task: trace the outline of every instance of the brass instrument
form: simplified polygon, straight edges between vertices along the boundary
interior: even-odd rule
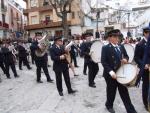
[[[70,65],[71,61],[71,57],[69,52],[71,49],[72,44],[73,45],[77,48],[78,48],[76,44],[74,43],[76,42],[70,41],[71,42],[67,45],[66,45],[65,49],[66,53],[65,55],[66,59]]]
[[[35,55],[38,57],[40,57],[44,56],[48,49],[49,45],[49,40],[47,38],[47,34],[43,36],[43,38],[38,41],[39,45],[38,43],[39,48],[35,51]]]

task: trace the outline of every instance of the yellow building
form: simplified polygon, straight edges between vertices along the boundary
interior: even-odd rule
[[[27,9],[24,10],[24,15],[27,16],[27,22],[25,26],[25,30],[29,31],[30,37],[34,37],[35,35],[35,33],[40,32],[47,31],[51,36],[58,35],[62,35],[61,18],[57,17],[55,11],[48,1],[50,0],[24,0],[27,4]],[[70,30],[72,34],[80,34],[82,33],[81,26],[80,6],[79,1],[81,0],[74,0],[74,1],[71,8],[72,12],[68,14],[67,19],[68,19],[68,23],[70,27]]]

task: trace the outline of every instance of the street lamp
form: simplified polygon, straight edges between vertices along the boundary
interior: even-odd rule
[[[96,14],[97,21],[96,34],[96,38],[100,38],[99,30],[98,29],[98,20],[100,17],[100,11],[97,11],[97,16]]]
[[[131,34],[129,30],[131,29],[129,29],[130,23],[130,12],[127,13],[128,17],[128,28],[127,37],[131,37]]]

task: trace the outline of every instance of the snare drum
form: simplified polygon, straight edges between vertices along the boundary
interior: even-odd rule
[[[134,86],[137,78],[138,72],[139,71],[137,67],[137,65],[129,64],[125,64],[123,65],[118,69],[116,73],[117,77],[117,81],[122,84],[129,87]]]

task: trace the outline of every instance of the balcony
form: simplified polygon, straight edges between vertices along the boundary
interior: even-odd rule
[[[1,20],[0,23],[0,29],[9,29],[9,24],[5,23],[4,24]]]
[[[7,29],[9,28],[9,24],[5,23],[3,23],[3,27]]]
[[[52,11],[53,9],[54,8],[50,5],[40,5],[40,7],[31,7],[33,8],[23,10],[24,15],[26,15],[31,12],[39,12],[48,11]]]
[[[5,6],[1,6],[1,12],[7,12],[7,6],[3,5]]]
[[[26,31],[27,30],[32,30],[39,29],[48,28],[61,27],[61,21],[57,22],[52,22],[44,23],[43,25],[43,22],[39,24],[29,25],[28,25],[24,27]],[[71,21],[68,21],[68,25],[71,25]]]

